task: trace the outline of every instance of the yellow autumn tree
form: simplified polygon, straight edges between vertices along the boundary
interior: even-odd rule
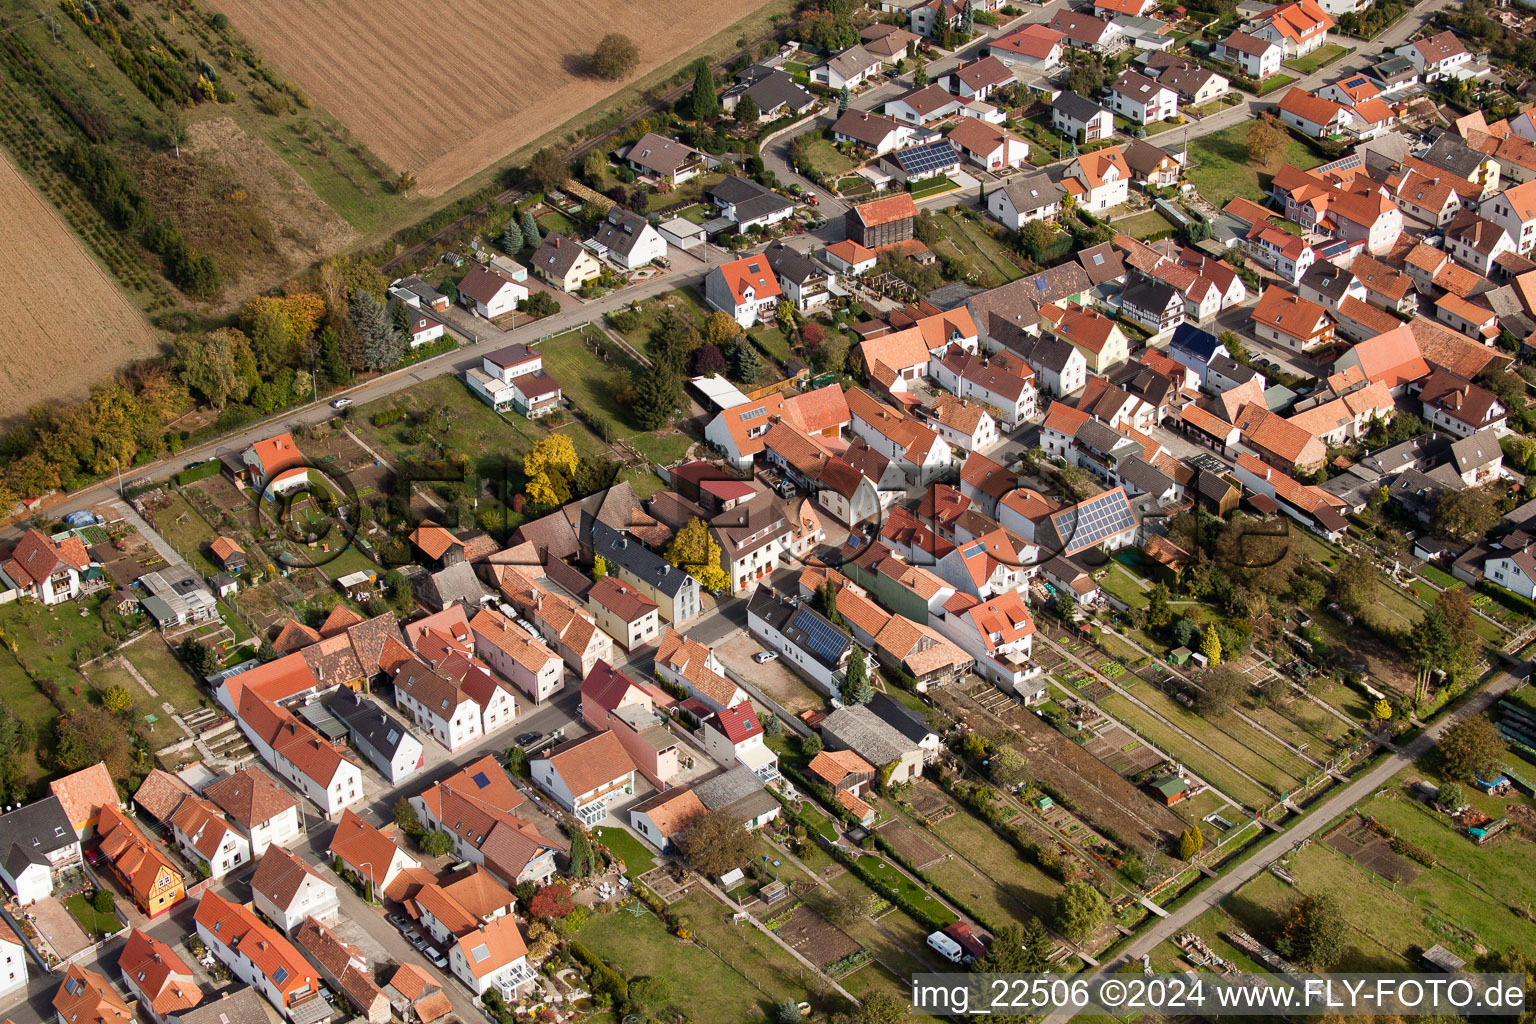
[[[1380,699],[1375,702],[1373,709],[1374,716],[1378,719],[1384,721],[1390,720],[1393,716],[1393,709],[1389,702],[1384,699]]]
[[[305,292],[286,296],[258,296],[250,299],[241,307],[238,318],[241,328],[249,335],[259,323],[269,317],[274,318],[283,325],[289,346],[296,346],[316,330],[325,314],[326,304],[320,295]]]
[[[1222,645],[1216,630],[1212,627],[1205,630],[1201,645],[1201,652],[1208,660],[1208,664],[1212,667],[1219,666],[1222,662]]]
[[[537,505],[556,508],[572,499],[572,480],[578,467],[579,460],[570,436],[562,434],[551,434],[539,443],[524,457],[523,468],[527,480],[526,491],[528,499]]]
[[[665,556],[670,563],[683,569],[700,582],[707,590],[716,591],[729,587],[729,576],[721,565],[722,553],[720,546],[710,533],[707,524],[700,518],[694,517],[678,532],[666,549]]]

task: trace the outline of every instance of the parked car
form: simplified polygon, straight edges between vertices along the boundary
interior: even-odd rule
[[[387,915],[386,919],[398,930],[404,932],[411,927],[409,920],[399,913],[392,913]]]
[[[429,940],[422,936],[418,933],[412,941],[412,945],[419,951],[424,953],[433,948]]]
[[[753,656],[753,661],[759,664],[764,664],[772,661],[778,659],[778,652],[772,651],[763,651]]]
[[[347,408],[354,404],[352,399],[347,397],[342,397],[335,400],[331,403],[331,407],[338,410]]]
[[[656,257],[651,261],[653,265],[663,269],[668,269],[673,265],[668,257]]]
[[[413,946],[419,949],[422,947],[419,944],[425,941],[419,931],[412,927],[408,927],[402,930],[403,937]]]
[[[819,200],[817,196],[809,192],[805,193],[805,199],[808,204],[813,207],[819,206]]]
[[[534,731],[530,731],[522,734],[517,737],[516,742],[518,746],[527,746],[541,739],[543,735],[542,732]]]
[[[432,964],[440,969],[447,969],[449,961],[442,952],[434,947],[427,950],[425,955]]]

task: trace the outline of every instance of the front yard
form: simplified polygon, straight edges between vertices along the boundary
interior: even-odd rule
[[[1283,61],[1284,66],[1298,72],[1303,76],[1309,75],[1353,52],[1354,48],[1336,44],[1327,44],[1305,56]]]

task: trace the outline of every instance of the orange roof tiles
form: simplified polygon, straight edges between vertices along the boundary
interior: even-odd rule
[[[1265,290],[1251,314],[1253,320],[1280,332],[1305,341],[1322,333],[1332,324],[1326,309],[1278,286],[1272,285]]]
[[[745,293],[750,288],[753,292],[755,302],[779,296],[783,292],[765,256],[757,255],[736,260],[719,266],[716,271],[722,275],[736,303],[746,302]]]
[[[635,765],[615,734],[611,732],[590,734],[562,745],[548,752],[543,759],[547,759],[575,798],[596,790],[634,772]]]
[[[915,203],[909,194],[903,193],[897,195],[864,203],[852,208],[853,212],[865,226],[869,227],[881,225],[904,219],[916,218],[917,214]]]
[[[301,989],[318,993],[318,983],[308,963],[295,947],[277,930],[266,925],[247,907],[232,903],[213,891],[207,891],[198,902],[195,917],[197,924],[211,934],[214,940],[246,958],[275,990],[281,993],[285,1002]]]
[[[77,831],[88,826],[98,818],[102,809],[107,806],[118,807],[121,803],[114,780],[103,762],[98,763],[50,783],[50,792],[58,798],[64,810]]]

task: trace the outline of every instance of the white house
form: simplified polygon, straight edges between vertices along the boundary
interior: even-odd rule
[[[1459,40],[1453,31],[1447,29],[1434,35],[1419,39],[1399,47],[1393,52],[1408,59],[1425,83],[1455,76],[1457,70],[1472,62],[1472,55]]]
[[[258,767],[242,769],[205,786],[202,794],[217,805],[246,837],[250,845],[252,857],[260,858],[271,845],[287,843],[302,833],[297,801]]]
[[[1253,35],[1276,43],[1283,46],[1287,59],[1303,56],[1321,47],[1326,41],[1328,30],[1334,26],[1334,20],[1313,0],[1292,0],[1266,10],[1257,16]]]
[[[728,313],[744,328],[749,328],[761,321],[774,320],[776,305],[782,295],[782,290],[766,258],[761,255],[753,255],[724,264],[710,271],[705,280],[705,300],[712,308]]]
[[[348,810],[344,812],[331,838],[327,852],[369,885],[371,892],[383,895],[398,892],[396,884],[407,872],[421,867],[421,863],[407,853],[389,836]]]
[[[1083,207],[1096,213],[1113,208],[1125,202],[1129,195],[1129,187],[1132,176],[1123,154],[1123,147],[1118,146],[1082,154],[1068,164],[1062,181],[1069,195],[1073,195]]]
[[[499,918],[456,939],[448,953],[451,972],[478,997],[495,988],[507,1002],[514,1004],[526,996],[537,982],[537,976],[529,966],[526,957],[527,949],[515,919],[509,915]]]
[[[1035,72],[1049,72],[1061,63],[1064,36],[1047,25],[1035,23],[1026,25],[1014,31],[989,42],[986,49],[989,56],[995,57],[1008,67]]]
[[[477,265],[469,270],[456,286],[462,303],[479,316],[489,319],[493,319],[515,311],[519,303],[528,298],[528,288],[488,265]]]
[[[14,933],[7,932],[0,935],[0,996],[7,995],[24,987],[28,980],[27,953],[25,946],[14,937]]]
[[[55,876],[62,870],[79,865],[81,858],[80,841],[58,797],[51,795],[47,798],[19,806],[0,817],[0,834],[6,838],[0,844],[0,876],[16,895],[18,904],[27,906],[52,894]]]
[[[1213,51],[1213,56],[1236,64],[1242,72],[1252,78],[1261,80],[1279,73],[1285,55],[1284,48],[1277,42],[1239,31],[1235,31],[1218,43]]]
[[[792,598],[778,593],[772,586],[764,585],[754,589],[748,605],[748,626],[752,634],[768,647],[777,651],[790,666],[809,680],[824,694],[834,695],[840,691],[843,673],[851,655],[853,640],[849,635],[796,596]]]
[[[1489,580],[1528,599],[1536,599],[1536,542],[1519,549],[1505,549],[1500,553],[1491,554],[1484,562],[1484,575]]]
[[[532,760],[530,764],[533,781],[586,826],[591,827],[609,814],[612,805],[634,795],[636,768],[616,733],[609,731],[592,733],[561,745]]]
[[[340,917],[340,907],[336,886],[328,881],[296,854],[273,845],[261,858],[250,882],[254,907],[285,932],[290,933],[311,916],[327,924],[334,924]]]
[[[743,702],[731,708],[716,712],[701,721],[700,726],[706,750],[715,761],[728,769],[740,764],[747,766],[767,784],[779,779],[776,754],[766,746],[763,728],[751,703]]]
[[[395,706],[451,752],[481,738],[484,734],[480,707],[468,693],[450,678],[427,665],[414,661],[408,661],[400,667],[394,677]]]
[[[1536,245],[1536,179],[1508,188],[1480,206],[1479,213],[1482,217],[1504,228],[1509,234],[1515,245],[1516,253],[1527,255]]]
[[[883,65],[883,58],[857,44],[808,69],[811,83],[836,91],[846,88],[853,90],[878,75]]]
[[[1278,105],[1281,121],[1313,138],[1321,139],[1341,134],[1358,122],[1351,110],[1343,105],[1316,95],[1298,87],[1291,87]]]
[[[1088,142],[1111,137],[1113,130],[1113,113],[1096,102],[1073,93],[1063,91],[1051,103],[1052,127],[1058,132],[1081,142]]]
[[[296,948],[280,933],[264,924],[249,908],[226,900],[216,892],[207,891],[197,904],[195,919],[198,936],[209,950],[228,967],[236,978],[257,991],[286,1018],[296,1024],[330,1016],[313,1017],[311,1011],[327,1011],[314,970]],[[312,1005],[322,999],[322,1006]]]
[[[606,257],[624,269],[634,270],[666,256],[667,244],[660,232],[647,219],[619,206],[614,206],[600,223],[588,244],[598,255]]]
[[[172,819],[172,835],[184,855],[194,863],[206,866],[209,877],[220,878],[248,863],[252,856],[249,841],[223,815],[216,806],[195,794],[183,800]]]
[[[1141,74],[1127,68],[1109,88],[1109,99],[1114,110],[1135,123],[1148,124],[1176,116],[1178,108],[1178,95],[1175,90]]]
[[[978,118],[964,118],[946,136],[967,160],[991,171],[1006,167],[1021,167],[1027,162],[1029,150],[1027,142],[1007,129]]]
[[[984,601],[974,597],[957,595],[946,605],[944,614],[932,622],[936,629],[976,659],[975,672],[1008,692],[1023,696],[1030,681],[1039,678],[1042,668],[1030,658],[1035,626],[1020,593],[1015,590],[997,594]]]
[[[986,207],[989,213],[1004,226],[1016,231],[1021,229],[1024,224],[1034,220],[1055,221],[1061,214],[1065,191],[1043,171],[1014,177],[1001,187],[996,187],[986,195]]]

